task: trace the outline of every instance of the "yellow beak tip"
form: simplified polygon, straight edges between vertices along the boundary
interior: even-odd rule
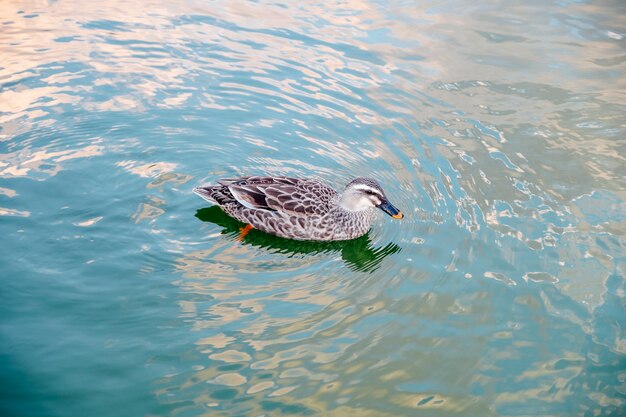
[[[397,214],[392,216],[393,218],[398,219],[402,219],[404,216],[402,212],[400,212]]]

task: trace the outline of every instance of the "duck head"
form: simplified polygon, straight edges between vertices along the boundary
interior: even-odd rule
[[[340,206],[346,210],[351,211],[361,211],[370,209],[376,207],[380,209],[392,217],[400,220],[404,217],[402,213],[388,201],[382,188],[375,180],[367,178],[357,178],[346,185],[345,189],[341,195]]]

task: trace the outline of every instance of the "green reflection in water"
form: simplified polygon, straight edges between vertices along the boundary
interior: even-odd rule
[[[343,260],[349,268],[355,271],[371,273],[379,268],[384,258],[392,254],[400,252],[401,248],[396,243],[389,243],[382,247],[373,247],[369,233],[359,238],[348,241],[334,242],[321,242],[288,240],[265,233],[253,228],[242,240],[242,243],[289,255],[302,254],[312,254],[340,252]],[[246,225],[229,216],[217,206],[213,206],[196,211],[196,217],[200,220],[213,223],[224,228],[222,234],[238,238],[240,230]]]

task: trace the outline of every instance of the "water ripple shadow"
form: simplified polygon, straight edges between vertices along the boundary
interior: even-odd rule
[[[393,242],[381,247],[375,247],[368,233],[362,237],[348,241],[332,242],[297,241],[281,238],[253,229],[241,240],[242,244],[254,246],[290,256],[340,252],[343,260],[348,267],[355,271],[372,273],[379,268],[384,258],[390,255],[401,251],[401,247]],[[202,221],[213,223],[223,228],[222,233],[235,239],[239,239],[240,230],[245,224],[238,221],[229,216],[216,206],[199,209],[194,216]]]

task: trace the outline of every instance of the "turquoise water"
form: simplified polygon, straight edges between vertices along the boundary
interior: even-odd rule
[[[626,43],[625,2],[526,2],[504,1],[275,3],[228,1],[49,2],[5,0],[0,7],[0,220],[2,289],[0,293],[0,416],[15,416],[586,416],[626,416],[625,246],[626,228]],[[262,173],[317,177],[339,189],[354,176],[376,177],[405,218],[397,222],[380,213],[368,235],[351,242],[323,244],[291,242],[253,231],[240,242],[237,223],[190,192],[193,187],[220,177]]]

